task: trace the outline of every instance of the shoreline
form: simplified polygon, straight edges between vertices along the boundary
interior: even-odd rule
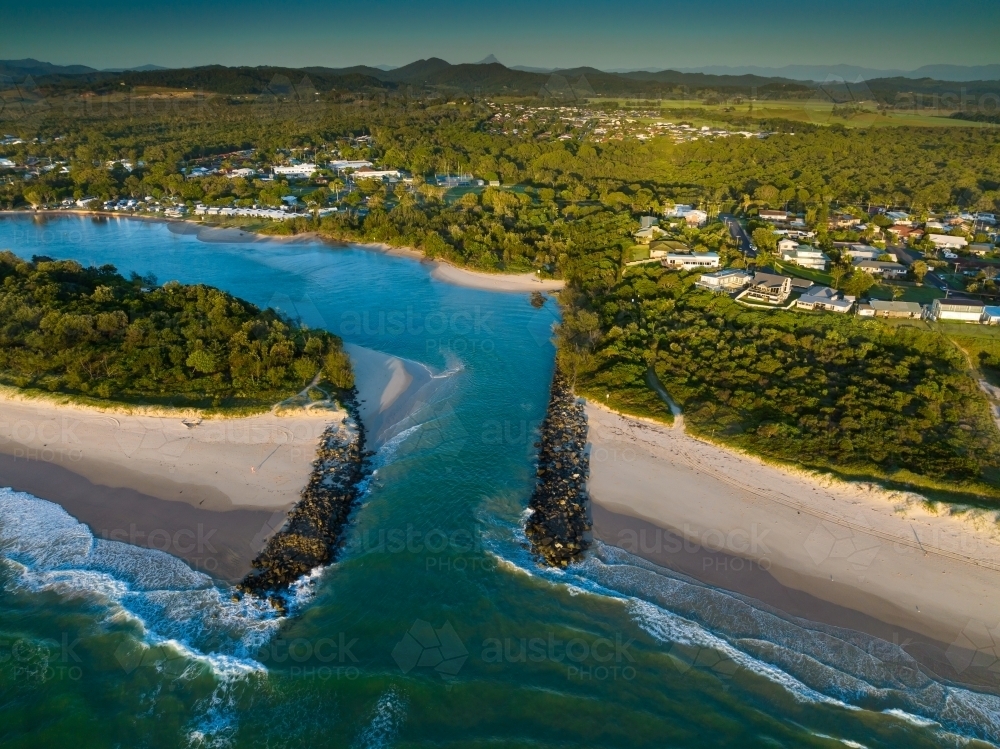
[[[1000,525],[986,513],[933,515],[918,495],[890,492],[868,485],[826,480],[802,471],[787,471],[690,436],[680,430],[619,415],[588,401],[586,408],[591,456],[589,492],[593,506],[595,538],[645,558],[663,548],[668,538],[680,538],[682,548],[703,549],[754,565],[785,588],[919,636],[932,643],[962,646],[981,628],[994,629],[1000,622]],[[684,572],[715,586],[738,591],[742,579],[731,566],[720,575],[710,566]],[[655,555],[654,563],[661,564],[668,558]]]
[[[169,552],[199,570],[233,583],[243,579],[271,536],[280,529],[312,479],[314,461],[331,425],[340,425],[348,414],[342,410],[279,407],[251,417],[213,414],[211,419],[193,411],[108,404],[107,408],[77,404],[57,394],[26,393],[4,387],[0,391],[0,487],[10,487],[58,505],[92,529],[94,535]],[[434,402],[451,377],[436,375],[420,364],[348,344],[358,384],[362,421],[374,448],[406,427],[425,405]]]
[[[64,216],[113,218],[165,223],[172,232],[185,235],[195,235],[202,242],[262,244],[272,242],[284,244],[320,244],[333,248],[345,248],[354,247],[370,251],[414,259],[432,266],[431,275],[434,279],[457,286],[497,292],[556,292],[565,288],[565,281],[556,279],[539,279],[533,274],[491,273],[473,270],[456,265],[445,260],[428,258],[423,252],[409,247],[398,247],[383,243],[353,242],[328,238],[315,231],[291,236],[268,235],[235,227],[224,227],[184,218],[152,216],[80,209],[54,209],[44,211],[0,210],[0,216]]]

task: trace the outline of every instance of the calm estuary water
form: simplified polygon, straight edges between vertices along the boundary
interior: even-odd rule
[[[188,282],[214,285],[259,305],[278,307],[313,327],[324,327],[352,342],[456,372],[450,396],[423,412],[418,423],[382,447],[342,559],[302,589],[295,614],[285,620],[231,599],[228,589],[166,554],[99,539],[55,505],[0,488],[0,651],[0,745],[7,747],[71,746],[382,747],[940,747],[1000,740],[999,700],[932,681],[896,646],[836,629],[789,620],[745,600],[665,572],[614,548],[599,546],[587,562],[566,572],[540,571],[524,550],[519,530],[533,483],[533,431],[544,415],[554,352],[549,337],[556,314],[553,302],[536,311],[526,296],[460,288],[433,280],[425,264],[357,248],[334,249],[317,245],[206,243],[156,222],[70,218],[0,218],[0,246],[27,258],[37,254]]]

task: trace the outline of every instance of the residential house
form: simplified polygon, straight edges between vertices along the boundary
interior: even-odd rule
[[[659,219],[654,216],[641,216],[639,220],[640,220],[640,228],[645,229],[654,226],[658,226]]]
[[[14,161],[8,158],[0,158],[0,169],[13,169],[17,167]]]
[[[708,252],[706,253],[694,253],[690,254],[668,253],[665,258],[660,261],[664,268],[676,269],[691,270],[705,268],[717,268],[720,264],[720,256],[716,253]]]
[[[828,227],[831,229],[842,229],[851,228],[857,226],[861,221],[860,219],[849,214],[833,214],[828,220]]]
[[[859,260],[854,263],[854,267],[865,271],[873,275],[885,278],[899,278],[906,275],[907,271],[906,267],[898,263],[874,260]]]
[[[748,285],[752,279],[751,273],[738,269],[724,269],[717,272],[702,274],[695,286],[717,292],[729,292],[742,289]]]
[[[969,252],[978,256],[982,256],[990,252],[994,252],[996,248],[992,244],[978,243],[968,245],[968,250]]]
[[[336,171],[355,170],[373,166],[372,162],[365,160],[335,160],[328,162],[327,166],[332,170]]]
[[[371,167],[361,167],[355,171],[352,175],[354,179],[367,179],[390,180],[390,181],[402,179],[404,175],[399,169],[387,169],[377,170]]]
[[[894,224],[904,225],[908,225],[912,223],[910,216],[906,212],[898,211],[890,211],[885,214],[886,218],[892,220]]]
[[[810,310],[826,310],[841,313],[848,313],[854,305],[855,297],[845,297],[837,290],[823,286],[814,286],[795,301],[795,307]]]
[[[785,237],[778,241],[777,246],[779,253],[784,253],[790,251],[798,250],[799,243],[793,239]]]
[[[842,250],[842,254],[849,256],[853,261],[860,260],[877,260],[884,255],[888,255],[893,262],[897,262],[898,258],[893,252],[862,244],[854,244],[847,248]]]
[[[984,305],[981,301],[964,299],[946,298],[944,299],[934,299],[929,315],[932,320],[939,321],[947,321],[980,322],[984,314]]]
[[[708,219],[708,214],[704,211],[696,209],[693,209],[684,214],[683,218],[689,227],[699,227],[704,225]]]
[[[796,250],[789,250],[782,253],[782,259],[804,268],[823,271],[827,269],[829,262],[829,257],[817,248],[806,245],[798,245]]]
[[[249,178],[254,176],[255,170],[251,168],[238,168],[230,171],[226,176],[231,179],[240,178]]]
[[[316,164],[312,163],[304,163],[285,166],[276,166],[272,168],[275,175],[280,175],[291,178],[300,178],[305,179],[311,177],[318,169]]]
[[[681,242],[673,240],[655,239],[650,243],[650,259],[662,259],[672,252],[680,254],[690,254],[691,250],[688,246]]]
[[[941,234],[928,234],[927,237],[937,248],[961,249],[966,247],[969,243],[964,237]]]
[[[781,304],[786,301],[791,293],[791,278],[771,273],[757,272],[754,276],[745,295],[750,298],[759,300],[774,304]]]
[[[689,211],[693,210],[693,206],[684,204],[676,204],[664,210],[665,217],[682,217]]]
[[[787,211],[765,210],[759,211],[759,216],[762,220],[777,223],[783,223],[789,221],[789,215]]]
[[[658,226],[652,225],[650,226],[644,227],[634,232],[633,236],[636,242],[640,244],[649,244],[654,240],[666,233]]]
[[[911,239],[918,240],[923,237],[924,233],[922,229],[906,225],[897,224],[888,228],[887,231],[896,237],[900,241],[906,242]]]
[[[983,313],[982,322],[986,324],[1000,324],[1000,307],[996,306],[985,306]]]
[[[918,319],[923,316],[924,308],[919,304],[914,302],[871,300],[869,304],[873,312],[873,316],[891,318],[911,318]]]

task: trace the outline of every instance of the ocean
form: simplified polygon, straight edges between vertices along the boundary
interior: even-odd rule
[[[100,537],[52,502],[0,487],[0,747],[179,747],[932,747],[1000,744],[1000,697],[941,682],[926,673],[897,643],[795,618],[598,543],[585,561],[564,571],[538,568],[526,549],[521,527],[534,479],[535,431],[544,416],[554,358],[551,331],[559,316],[553,301],[536,310],[525,294],[484,292],[435,281],[420,261],[355,247],[334,248],[316,244],[203,242],[164,223],[119,219],[12,216],[0,219],[0,246],[25,258],[42,255],[189,283],[207,283],[360,344],[455,374],[448,396],[424,409],[414,423],[380,447],[341,559],[300,582],[286,618],[248,599],[234,602],[230,588],[166,553]]]

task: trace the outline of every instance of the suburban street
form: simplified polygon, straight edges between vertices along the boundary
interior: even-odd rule
[[[748,259],[752,259],[756,257],[756,252],[753,248],[751,238],[737,218],[731,214],[723,213],[718,216],[727,226],[730,232],[731,236],[739,242],[740,249]]]

